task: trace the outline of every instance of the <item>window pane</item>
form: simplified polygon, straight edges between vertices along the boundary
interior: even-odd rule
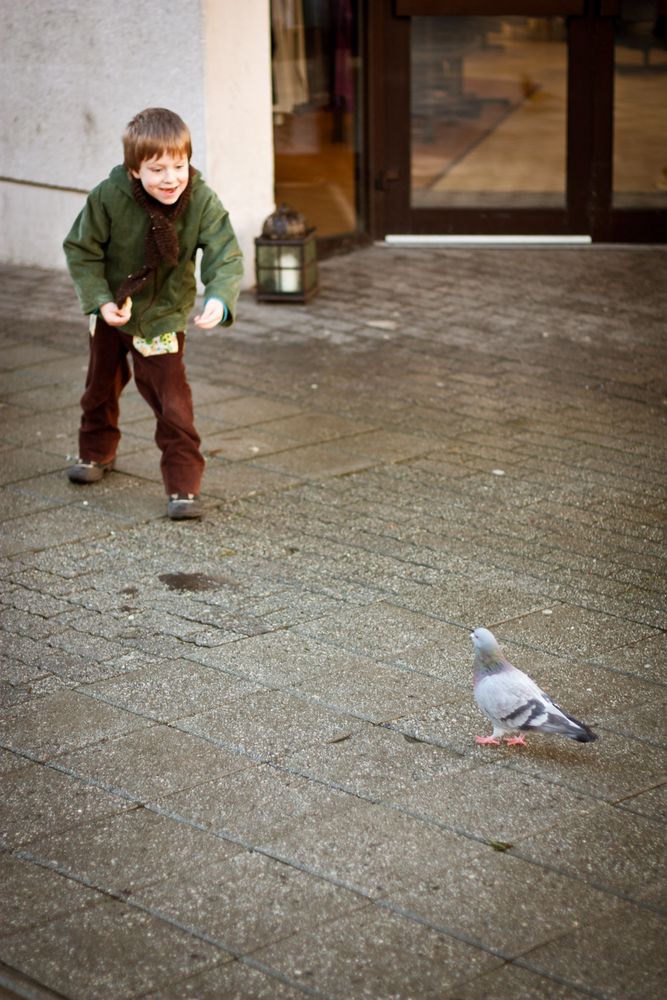
[[[284,201],[304,215],[309,225],[317,228],[318,237],[357,231],[358,223],[358,189],[356,173],[359,125],[358,118],[358,0],[272,0],[272,50],[276,202]]]
[[[414,17],[411,22],[412,200],[413,207],[562,207],[565,203],[567,79],[567,46],[565,21],[561,18]]]
[[[667,206],[667,5],[647,2],[623,2],[621,16],[616,23],[615,67],[614,205],[618,207],[654,208]],[[662,16],[657,12],[662,7]]]

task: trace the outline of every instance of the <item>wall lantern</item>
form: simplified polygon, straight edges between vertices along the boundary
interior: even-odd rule
[[[256,296],[258,301],[278,301],[304,303],[314,296],[318,289],[318,276],[315,229],[307,227],[303,216],[283,203],[264,222],[261,236],[255,239],[256,257]]]

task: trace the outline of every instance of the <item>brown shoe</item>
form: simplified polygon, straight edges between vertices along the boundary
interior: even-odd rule
[[[73,464],[67,469],[67,476],[71,482],[81,484],[87,484],[100,481],[107,472],[111,471],[114,467],[114,459],[107,463],[99,463],[92,461],[86,461],[78,457]]]

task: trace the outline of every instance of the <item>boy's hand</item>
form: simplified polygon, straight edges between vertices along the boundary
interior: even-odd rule
[[[211,298],[205,304],[203,312],[199,315],[195,316],[194,321],[195,325],[200,328],[206,330],[211,329],[220,324],[224,314],[224,305],[219,299]]]
[[[106,303],[100,307],[100,314],[109,327],[120,327],[126,324],[130,320],[132,305],[132,300],[129,296],[120,308],[113,302]]]

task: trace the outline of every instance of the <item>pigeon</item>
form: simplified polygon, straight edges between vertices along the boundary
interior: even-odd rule
[[[474,667],[474,697],[479,708],[494,723],[492,736],[476,736],[476,743],[498,745],[503,737],[507,745],[526,745],[523,732],[532,731],[541,733],[562,735],[577,741],[585,743],[598,739],[598,735],[588,726],[567,713],[550,699],[528,675],[513,666],[504,656],[494,635],[487,628],[476,628],[470,635],[475,648]],[[514,730],[522,731],[520,735],[505,737],[505,734]]]

